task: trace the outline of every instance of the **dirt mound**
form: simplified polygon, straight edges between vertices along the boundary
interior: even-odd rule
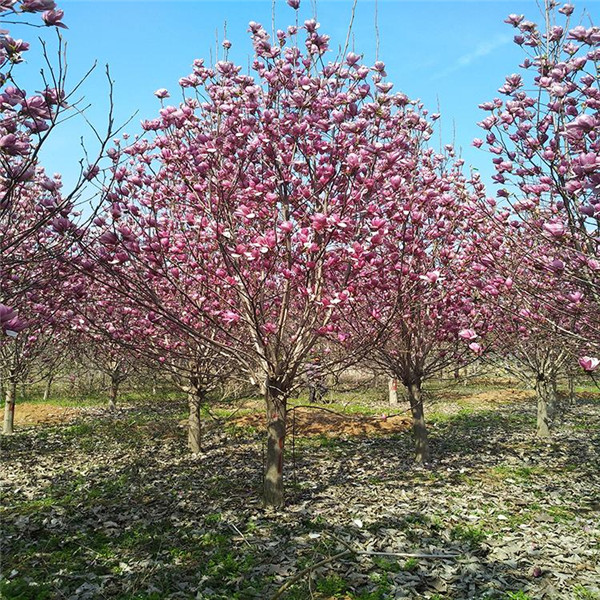
[[[356,436],[400,432],[407,430],[410,426],[410,419],[405,415],[384,415],[370,416],[346,415],[323,409],[311,409],[299,408],[288,412],[288,434],[293,434],[307,436],[321,436],[336,437],[341,435]],[[252,426],[261,429],[266,427],[265,414],[251,414],[240,417],[233,422],[240,427]]]
[[[511,389],[504,389],[502,390],[489,390],[472,395],[467,399],[468,403],[474,406],[495,406],[501,404],[516,403],[531,400],[535,394],[533,390]]]
[[[72,407],[63,407],[50,404],[23,402],[25,403],[17,403],[15,410],[14,422],[16,426],[21,426],[45,424],[59,424],[71,421],[77,418],[81,412],[80,409]]]

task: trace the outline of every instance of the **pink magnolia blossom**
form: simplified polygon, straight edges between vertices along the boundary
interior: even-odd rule
[[[600,365],[600,359],[595,357],[583,356],[578,359],[579,364],[584,370],[588,372],[592,372],[596,370]]]
[[[327,216],[322,213],[316,212],[311,218],[312,226],[315,231],[321,231],[325,229],[327,225]]]
[[[271,322],[268,322],[264,324],[263,329],[265,333],[269,334],[273,334],[277,332],[277,325]]]
[[[28,139],[21,139],[14,134],[11,133],[0,137],[0,151],[4,152],[11,155],[19,155],[23,156],[28,153],[30,146]]]
[[[230,324],[239,322],[241,318],[239,314],[232,311],[224,311],[221,315],[221,319],[226,323]]]
[[[83,174],[84,178],[89,181],[91,181],[99,174],[100,170],[99,166],[97,165],[89,165],[85,170]]]
[[[512,25],[516,28],[524,19],[524,15],[510,14],[505,21],[507,23]]]
[[[466,340],[473,340],[477,338],[478,336],[476,332],[472,329],[464,329],[460,331],[459,330],[458,336],[463,339]]]
[[[434,284],[440,279],[441,274],[439,270],[436,270],[428,272],[424,275],[420,275],[419,278],[429,283]]]
[[[54,10],[48,10],[42,13],[42,18],[44,22],[47,26],[53,26],[66,29],[68,27],[61,21],[64,17],[64,11],[59,9]]]
[[[574,9],[574,8],[573,4],[567,3],[562,6],[562,7],[558,9],[558,12],[563,14],[567,16],[569,16],[573,13]]]
[[[474,342],[474,343],[469,344],[469,349],[472,350],[475,354],[480,355],[483,353],[483,347],[478,343]]]
[[[17,316],[15,311],[10,307],[0,303],[0,325],[3,326]]]
[[[564,224],[557,222],[551,222],[547,223],[544,223],[543,228],[544,230],[554,237],[559,238],[564,236],[566,231]]]
[[[40,12],[52,10],[56,9],[56,3],[52,0],[22,0],[21,5],[21,10],[25,12]]]

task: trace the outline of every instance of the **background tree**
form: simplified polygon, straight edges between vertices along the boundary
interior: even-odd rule
[[[72,206],[66,205],[52,219],[41,227],[40,222],[62,202],[60,191],[60,180],[48,178],[41,167],[37,167],[31,180],[20,186],[20,195],[14,198],[10,213],[11,219],[0,223],[0,230],[4,236],[12,238],[21,236],[21,232],[27,232],[18,246],[1,257],[0,297],[5,303],[0,311],[4,335],[0,341],[0,352],[5,381],[10,382],[6,389],[7,397],[5,412],[5,433],[12,433],[13,424],[15,395],[13,391],[17,381],[23,382],[37,363],[45,362],[44,354],[54,345],[55,349],[61,347],[62,330],[66,325],[63,311],[65,296],[61,284],[65,279],[65,262],[56,257],[62,257],[72,242],[70,236],[77,228],[70,219]],[[19,306],[19,311],[12,310],[11,306]]]
[[[447,149],[448,157],[424,147],[421,140],[410,158],[411,168],[395,182],[394,196],[386,206],[386,220],[381,222],[379,232],[383,239],[378,258],[378,268],[360,291],[365,297],[353,305],[348,314],[349,326],[357,332],[356,340],[375,339],[370,356],[389,377],[399,380],[404,386],[411,409],[417,462],[427,462],[430,457],[425,420],[422,387],[425,381],[437,376],[458,362],[471,360],[484,350],[479,341],[493,330],[494,319],[484,301],[487,294],[502,292],[502,285],[496,285],[488,267],[494,263],[494,247],[502,247],[489,222],[483,187],[479,179],[468,180],[462,173],[462,161],[454,161],[452,148]],[[484,247],[480,241],[489,238]],[[361,312],[352,309],[358,306]]]
[[[596,26],[570,26],[574,8],[570,3],[559,7],[553,0],[546,0],[542,28],[520,15],[511,14],[506,21],[517,30],[514,40],[526,53],[520,73],[508,76],[499,91],[506,99],[496,98],[479,106],[490,113],[479,125],[486,131],[485,142],[494,159],[496,173],[493,178],[501,187],[497,193],[501,200],[509,204],[515,222],[533,241],[523,253],[523,260],[531,261],[533,269],[546,269],[556,277],[558,285],[571,294],[581,294],[592,310],[578,316],[576,338],[584,337],[588,344],[596,348],[600,339],[597,315],[600,296],[599,224],[600,210],[600,158],[598,78],[600,31]],[[514,277],[515,284],[523,295],[552,307],[555,297],[554,291],[533,287],[528,280]],[[562,319],[559,310],[556,318],[548,317],[551,329]],[[482,147],[484,140],[475,140],[475,145]]]
[[[20,305],[20,319],[24,319],[19,327],[23,329],[0,346],[0,372],[5,401],[3,434],[13,434],[15,408],[18,384],[31,384],[42,380],[47,374],[46,367],[53,359],[56,352],[65,351],[64,327],[65,321],[61,309],[62,298],[59,290],[53,295],[45,291],[33,290],[27,293]],[[28,330],[27,323],[35,320],[36,325],[35,329]]]
[[[65,48],[61,37],[57,32],[56,58],[52,57],[46,43],[42,42],[42,53],[45,65],[40,74],[40,91],[29,96],[19,81],[25,54],[31,47],[27,41],[11,38],[10,31],[3,29],[0,33],[0,154],[0,303],[18,314],[23,294],[32,282],[22,282],[17,286],[13,280],[13,271],[26,263],[56,258],[65,247],[65,235],[76,235],[75,221],[79,215],[74,207],[82,201],[86,182],[96,176],[100,170],[100,162],[109,139],[116,133],[110,107],[106,132],[102,134],[92,126],[92,132],[98,145],[97,150],[86,162],[81,161],[79,177],[71,190],[63,192],[59,176],[48,177],[40,164],[40,152],[64,118],[82,114],[81,100],[75,100],[75,95],[90,72],[70,89],[67,88]],[[34,16],[41,14],[41,22],[47,27],[64,28],[63,13],[52,0],[6,0],[0,3],[0,20],[13,26],[40,26]],[[40,236],[44,236],[44,244],[40,244]],[[53,240],[49,232],[57,234]]]

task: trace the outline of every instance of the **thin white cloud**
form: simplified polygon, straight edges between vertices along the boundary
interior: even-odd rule
[[[492,53],[501,47],[507,44],[513,40],[512,36],[504,34],[505,35],[498,35],[494,38],[487,41],[481,42],[475,47],[473,51],[463,55],[445,69],[435,74],[430,78],[433,80],[440,79],[463,69],[469,66],[476,61]]]

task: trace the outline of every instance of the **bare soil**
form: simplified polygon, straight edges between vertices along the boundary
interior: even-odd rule
[[[410,421],[407,417],[399,415],[356,416],[338,413],[325,408],[319,409],[313,409],[298,408],[290,412],[288,419],[288,425],[291,433],[304,436],[324,436],[328,437],[351,436],[363,436],[406,431],[410,426]],[[236,425],[243,427],[251,426],[262,430],[265,426],[265,414],[249,414],[235,420]]]
[[[14,422],[16,426],[20,426],[58,424],[64,424],[75,420],[82,414],[82,410],[75,407],[63,407],[50,404],[25,402],[16,404],[15,411]]]

